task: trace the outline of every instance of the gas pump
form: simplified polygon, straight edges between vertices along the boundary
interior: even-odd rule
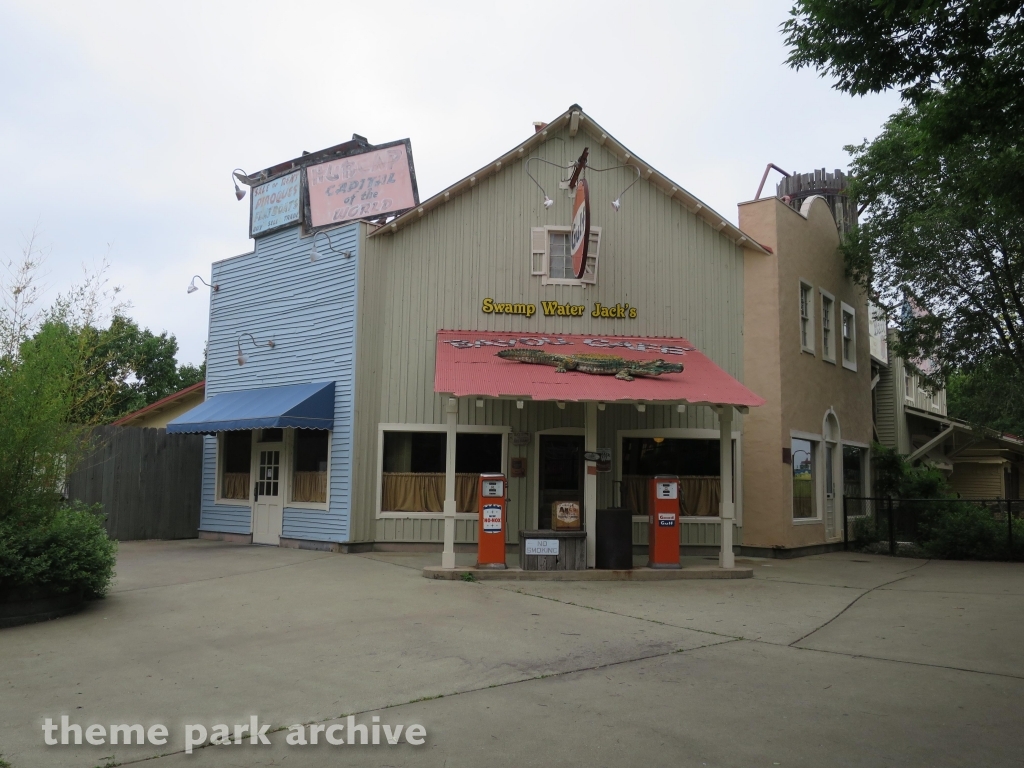
[[[479,508],[477,568],[502,569],[506,568],[505,556],[506,496],[507,481],[504,475],[499,473],[485,473],[480,475],[478,489]]]
[[[647,567],[661,569],[680,569],[680,546],[679,515],[680,504],[679,495],[680,489],[678,477],[670,475],[659,475],[650,479],[648,492],[649,496],[649,563]]]

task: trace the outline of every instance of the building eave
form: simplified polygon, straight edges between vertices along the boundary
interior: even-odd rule
[[[571,124],[575,118],[576,130],[583,130],[621,162],[639,168],[640,176],[739,246],[768,256],[771,252],[714,210],[649,164],[640,159],[583,112],[579,105],[573,105],[568,110],[508,152],[421,203],[415,208],[397,217],[369,235],[375,237],[393,233],[416,222],[426,214],[465,192],[511,163],[529,157],[529,152],[546,141],[554,133]]]

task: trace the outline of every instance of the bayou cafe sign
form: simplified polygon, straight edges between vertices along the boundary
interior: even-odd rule
[[[515,303],[499,302],[489,298],[484,298],[481,306],[482,312],[486,314],[498,314],[523,315],[529,318],[537,313],[537,305],[532,303]],[[625,319],[638,319],[638,309],[627,304],[618,303],[613,306],[595,302],[589,314],[594,318]],[[557,301],[541,301],[540,304],[544,317],[582,317],[587,310],[586,305],[564,304]]]

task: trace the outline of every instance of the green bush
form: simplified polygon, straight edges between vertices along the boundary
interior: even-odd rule
[[[105,595],[114,574],[117,544],[108,538],[98,506],[90,507],[75,502],[59,508],[44,518],[30,523],[11,519],[0,521],[0,599],[11,590],[36,589],[46,594],[54,595],[81,592],[86,599],[100,598]]]

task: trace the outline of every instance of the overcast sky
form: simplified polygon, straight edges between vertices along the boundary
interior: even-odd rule
[[[183,362],[200,362],[207,331],[207,294],[184,292],[193,274],[209,275],[210,262],[252,250],[247,236],[248,200],[236,203],[229,172],[238,166],[249,172],[347,140],[357,132],[374,143],[411,138],[421,198],[427,198],[530,136],[533,120],[551,120],[575,102],[638,155],[736,223],[736,203],[752,198],[768,161],[793,172],[847,166],[844,145],[874,137],[899,100],[892,94],[856,99],[836,92],[813,72],[789,70],[780,29],[792,0],[676,0],[672,2],[367,2],[61,2],[0,0],[0,155],[5,173],[0,189],[0,258],[16,259],[33,228],[49,252],[45,281],[53,294],[77,280],[83,267],[109,260],[111,282],[121,286],[140,325],[177,335]]]

